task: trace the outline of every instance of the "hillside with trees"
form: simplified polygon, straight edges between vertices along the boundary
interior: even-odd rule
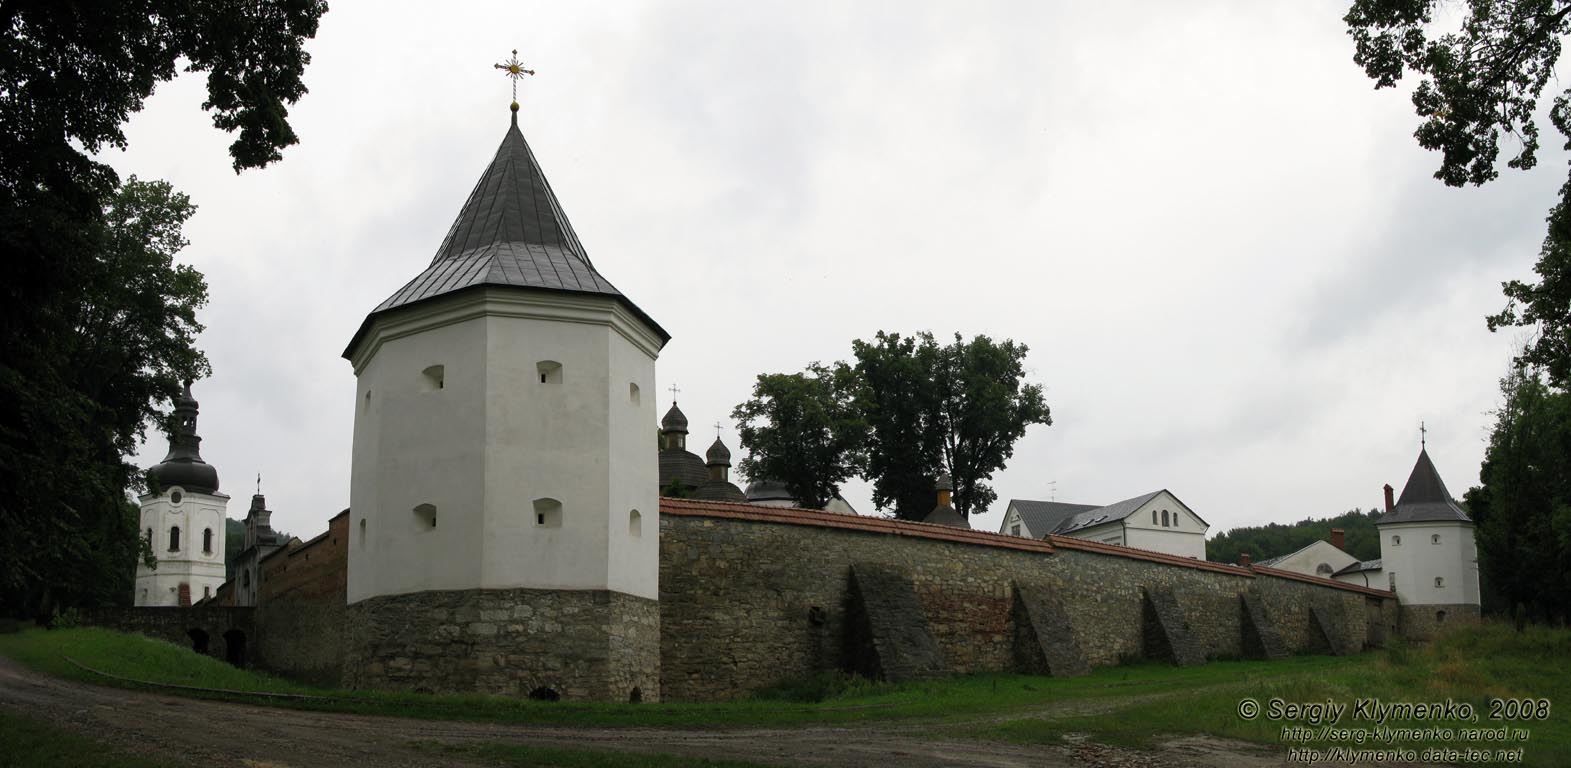
[[[1338,516],[1322,519],[1307,519],[1291,524],[1274,523],[1263,526],[1234,528],[1207,541],[1207,559],[1216,562],[1236,563],[1241,553],[1248,553],[1255,562],[1292,553],[1317,540],[1330,540],[1332,528],[1342,528],[1345,532],[1345,551],[1362,561],[1380,558],[1378,535],[1373,523],[1380,515],[1380,511],[1372,509],[1367,512],[1355,509]]]

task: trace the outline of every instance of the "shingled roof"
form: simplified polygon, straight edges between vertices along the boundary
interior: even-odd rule
[[[1376,520],[1376,525],[1415,522],[1472,522],[1466,513],[1450,496],[1426,450],[1422,448],[1420,455],[1394,508]]]
[[[372,311],[362,324],[343,355],[348,358],[378,314],[470,288],[493,286],[604,296],[616,299],[666,342],[671,336],[596,271],[519,129],[514,112],[512,123],[491,163],[480,178],[427,268]]]
[[[1078,504],[1020,499],[1012,499],[1009,506],[1014,507],[1025,524],[1026,528],[1034,537],[1041,537],[1055,532],[1063,522],[1078,513],[1096,509],[1097,505]]]

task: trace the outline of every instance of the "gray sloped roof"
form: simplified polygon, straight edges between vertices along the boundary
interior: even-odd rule
[[[936,505],[928,515],[923,518],[922,523],[936,524],[968,529],[972,528],[969,521],[949,504]]]
[[[1112,504],[1078,513],[1063,522],[1054,533],[1063,534],[1117,520],[1122,520],[1137,511],[1142,505],[1162,492],[1158,490]]]
[[[1011,499],[1009,505],[1016,509],[1028,529],[1034,536],[1041,537],[1054,532],[1067,519],[1078,513],[1098,508],[1092,505],[1018,499]]]
[[[666,342],[670,335],[595,270],[518,126],[516,114],[493,160],[478,181],[428,267],[382,303],[365,319],[343,355],[348,358],[377,314],[470,288],[494,286],[608,296],[622,304]]]
[[[1382,570],[1382,559],[1377,559],[1355,562],[1337,571],[1334,575],[1341,575],[1360,572]]]
[[[1426,450],[1422,448],[1419,457],[1395,506],[1375,521],[1377,525],[1414,522],[1471,522],[1470,518],[1450,496]]]
[[[734,484],[728,481],[718,480],[708,480],[693,491],[693,498],[697,499],[743,503],[748,501],[746,495]]]

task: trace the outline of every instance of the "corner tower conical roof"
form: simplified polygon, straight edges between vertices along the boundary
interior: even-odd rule
[[[514,111],[511,124],[489,166],[484,171],[427,268],[371,312],[343,354],[348,359],[378,314],[469,288],[494,286],[608,296],[616,299],[653,330],[664,343],[671,336],[604,278],[593,266],[521,132]]]
[[[1421,449],[1419,457],[1395,506],[1376,521],[1376,525],[1409,522],[1472,522],[1468,516],[1452,498],[1443,483],[1426,449]]]

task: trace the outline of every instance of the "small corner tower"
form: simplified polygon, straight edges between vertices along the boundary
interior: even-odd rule
[[[655,360],[670,336],[594,267],[518,126],[516,101],[510,127],[428,266],[367,316],[344,353],[357,375],[351,485],[346,682],[350,686],[497,693],[555,699],[659,700],[658,505],[656,456],[649,450],[648,426],[654,419]]]
[[[175,401],[169,436],[170,449],[163,461],[147,470],[148,492],[139,497],[141,534],[150,544],[157,568],[150,568],[139,562],[137,566],[133,602],[137,606],[188,606],[214,594],[225,580],[225,515],[229,496],[220,493],[216,469],[202,460],[199,449],[201,439],[197,433],[198,402],[192,396],[189,380]]]
[[[1381,545],[1381,566],[1388,582],[1383,585],[1396,593],[1401,606],[1400,624],[1403,635],[1415,639],[1428,639],[1448,625],[1478,621],[1480,614],[1480,590],[1473,522],[1448,493],[1425,447],[1420,454],[1397,502],[1389,505],[1376,523]]]

